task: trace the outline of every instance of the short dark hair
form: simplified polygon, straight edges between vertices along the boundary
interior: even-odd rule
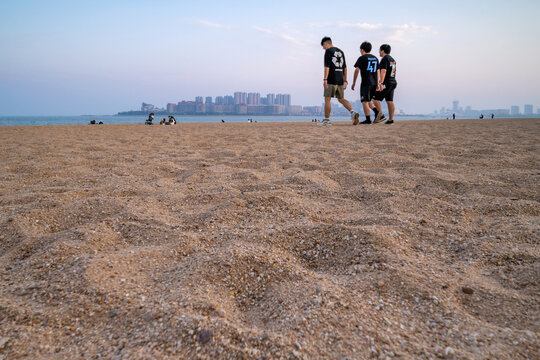
[[[332,41],[330,37],[323,37],[321,41],[321,46],[325,43],[327,42],[332,43]]]
[[[360,49],[363,50],[368,53],[371,52],[372,48],[371,42],[365,41],[361,44]]]
[[[391,50],[391,46],[388,44],[384,44],[380,46],[380,50],[387,54],[390,54]]]

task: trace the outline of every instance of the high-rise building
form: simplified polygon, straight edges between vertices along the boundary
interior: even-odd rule
[[[207,98],[206,96],[205,103],[206,104],[212,104],[212,97],[208,96]]]
[[[289,94],[278,94],[276,95],[275,104],[279,105],[290,106],[291,102],[291,95]]]
[[[203,103],[203,97],[201,96],[197,96],[195,100],[196,103]]]
[[[531,104],[525,104],[524,107],[524,115],[532,115],[533,113],[533,105]]]
[[[167,106],[167,112],[170,113],[174,113],[176,110],[176,104],[172,103],[168,103]]]
[[[259,105],[260,103],[260,93],[249,93],[247,97],[247,104],[250,105]]]
[[[216,96],[215,103],[216,105],[220,105],[225,104],[224,97],[220,96],[218,96],[217,98]]]
[[[235,104],[235,100],[233,96],[228,95],[224,97],[224,104],[229,105],[233,105]]]
[[[459,111],[459,101],[455,100],[457,101],[453,101],[453,104],[452,111],[457,112]]]
[[[153,108],[155,108],[153,104],[144,103],[144,101],[141,106],[141,111],[151,111],[155,109]]]
[[[519,106],[515,105],[512,105],[510,111],[510,115],[520,115]]]
[[[247,93],[243,92],[235,92],[234,95],[234,104],[238,105],[241,104],[247,104]]]
[[[267,94],[267,105],[274,105],[275,103],[275,94]]]
[[[190,101],[182,101],[177,103],[176,112],[179,113],[186,113],[190,114],[191,113],[195,113],[197,109],[196,102]]]

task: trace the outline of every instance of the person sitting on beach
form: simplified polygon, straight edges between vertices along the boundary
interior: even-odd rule
[[[90,123],[92,125],[96,124],[96,120],[91,120]]]
[[[104,124],[102,120],[100,120],[98,124],[101,124],[99,125]]]
[[[168,125],[166,122],[165,118],[162,118],[161,122],[160,120],[160,125]]]
[[[154,113],[150,113],[148,118],[145,122],[146,125],[152,125],[152,122],[154,118]]]
[[[168,118],[168,124],[171,125],[175,125],[177,122],[175,118],[173,117],[175,116],[169,115]]]

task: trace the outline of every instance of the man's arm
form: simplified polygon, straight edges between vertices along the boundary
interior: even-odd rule
[[[383,84],[386,77],[388,66],[388,61],[385,57],[381,60],[378,72],[378,84],[377,86],[378,90],[376,91],[382,91]]]
[[[327,89],[328,87],[327,78],[328,80],[329,73],[329,69],[330,71],[329,67],[324,67],[324,74],[323,81],[324,89]]]
[[[343,72],[344,70],[344,89],[346,89],[348,84],[347,77],[347,67],[344,67]]]
[[[377,84],[377,90],[375,91],[383,91],[384,85],[384,79],[386,75],[387,70],[385,69],[379,69],[377,72],[378,81]]]
[[[385,69],[381,69],[380,72],[379,76],[379,80],[378,82],[382,84],[382,82],[383,84],[386,76],[387,70]]]
[[[357,67],[356,66],[353,78],[353,84],[351,88],[351,90],[353,90],[354,92],[356,82],[357,80],[358,75],[360,71],[361,70]]]

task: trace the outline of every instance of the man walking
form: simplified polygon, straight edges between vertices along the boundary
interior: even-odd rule
[[[355,111],[353,109],[350,103],[344,97],[344,91],[347,86],[347,68],[344,53],[338,48],[333,46],[332,41],[329,37],[324,37],[321,41],[321,45],[325,51],[324,60],[324,76],[323,80],[325,104],[325,117],[320,124],[323,125],[330,125],[331,99],[332,97],[337,98],[340,103],[350,112],[353,125],[357,125],[359,121],[359,114]]]
[[[396,75],[396,61],[390,54],[391,50],[391,46],[387,44],[380,45],[380,53],[381,59],[379,67],[380,73],[379,90],[375,95],[374,104],[381,110],[380,100],[386,100],[389,116],[389,120],[384,124],[394,124],[394,119],[395,106],[393,101],[394,95],[394,91],[397,86]],[[376,123],[384,120],[384,115],[381,117],[376,119]],[[453,116],[455,120],[455,114]]]
[[[355,71],[353,81],[352,90],[355,89],[358,74],[361,73],[360,95],[366,120],[359,124],[371,124],[370,111],[370,101],[374,98],[377,87],[379,74],[378,71],[378,67],[379,63],[376,57],[371,54],[372,44],[366,41],[361,44],[360,49],[361,55],[355,63]],[[383,113],[380,110],[380,102],[378,108],[376,103],[374,109],[376,116]]]

